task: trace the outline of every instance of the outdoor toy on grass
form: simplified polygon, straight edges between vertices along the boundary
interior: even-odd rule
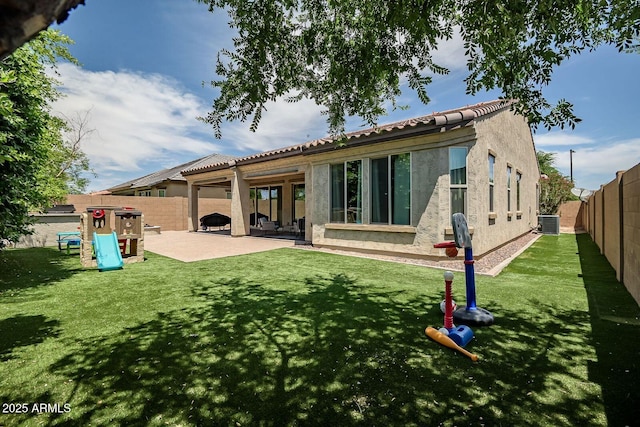
[[[443,301],[444,309],[444,327],[439,329],[439,331],[453,340],[458,345],[462,347],[468,344],[474,335],[472,330],[468,326],[464,325],[456,327],[453,323],[453,319],[454,303],[452,299],[452,285],[454,274],[450,271],[445,271],[444,275],[445,283],[445,300]]]
[[[80,256],[83,267],[97,267],[101,271],[107,271],[122,268],[123,264],[144,261],[144,224],[142,212],[129,207],[107,206],[98,206],[94,207],[87,207],[85,212],[81,213],[80,224],[81,233]]]
[[[477,362],[479,358],[477,355],[471,353],[460,346],[454,342],[451,338],[432,327],[427,327],[425,330],[426,335],[430,338],[442,345],[450,348],[460,352],[471,359],[472,361]]]
[[[463,248],[465,257],[464,262],[465,268],[466,290],[466,306],[457,308],[453,313],[453,320],[458,323],[473,326],[491,326],[494,322],[494,318],[492,314],[485,309],[476,306],[475,276],[474,269],[474,263],[471,238],[468,228],[465,216],[461,213],[454,213],[452,217],[452,224],[455,241],[439,243],[433,246],[440,248],[447,248],[455,246],[457,248]]]

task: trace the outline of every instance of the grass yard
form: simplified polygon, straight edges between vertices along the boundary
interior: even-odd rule
[[[185,264],[150,253],[147,261],[110,272],[80,269],[79,260],[52,249],[7,250],[0,255],[0,425],[158,425],[395,425],[553,426],[636,425],[640,416],[640,310],[586,234],[543,237],[496,278],[477,277],[478,306],[491,310],[496,318],[495,326],[475,329],[476,337],[466,348],[480,356],[479,364],[431,341],[423,334],[426,326],[440,327],[444,319],[438,307],[445,289],[441,270],[293,249]],[[464,303],[464,273],[456,273],[453,289],[455,300]]]

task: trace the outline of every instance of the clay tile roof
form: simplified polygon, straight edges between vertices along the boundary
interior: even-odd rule
[[[191,167],[182,171],[183,175],[189,175],[226,168],[236,164],[251,163],[274,157],[283,157],[301,153],[306,150],[329,145],[339,141],[350,141],[367,138],[385,133],[389,133],[423,126],[440,127],[464,123],[509,107],[513,104],[514,100],[494,100],[445,111],[400,121],[362,130],[347,133],[342,137],[327,137],[303,143],[237,158],[230,162],[220,162],[213,164]]]

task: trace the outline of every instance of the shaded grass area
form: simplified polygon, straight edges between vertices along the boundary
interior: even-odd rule
[[[640,344],[640,318],[637,305],[629,302],[632,298],[624,286],[617,281],[615,271],[588,235],[576,235],[580,254],[582,275],[587,293],[592,330],[592,337],[597,356],[597,363],[589,363],[589,378],[602,386],[603,396],[607,416],[610,425],[633,425],[640,422]]]
[[[127,265],[123,270],[102,273],[79,269],[79,260],[46,248],[0,252],[0,402],[69,404],[69,413],[50,414],[0,415],[0,425],[540,425],[633,425],[638,418],[638,391],[639,311],[636,303],[602,264],[603,259],[589,242],[573,236],[543,237],[496,278],[477,277],[478,306],[491,310],[497,318],[495,326],[475,329],[476,338],[466,347],[481,356],[478,364],[429,340],[423,335],[425,326],[441,326],[443,319],[438,307],[443,291],[442,271],[407,265],[291,249],[186,264],[149,253],[145,263]],[[460,302],[464,296],[464,274],[456,273],[454,294]]]

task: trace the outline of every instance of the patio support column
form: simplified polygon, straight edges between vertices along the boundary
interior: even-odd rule
[[[199,186],[192,183],[192,182],[188,182],[187,186],[188,202],[188,222],[187,226],[189,232],[195,232],[199,229],[198,216],[198,200]]]
[[[313,167],[309,165],[305,170],[305,224],[304,235],[306,241],[313,241],[312,229],[312,225],[314,220],[313,214],[315,202],[313,192],[314,194]]]
[[[243,174],[236,166],[232,166],[233,176],[231,183],[231,236],[243,236],[250,235],[250,190],[248,182],[243,178]]]

